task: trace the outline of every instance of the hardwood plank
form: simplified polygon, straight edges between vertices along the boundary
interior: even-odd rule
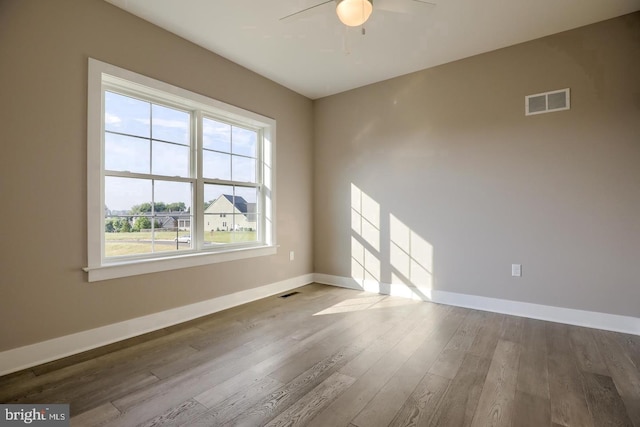
[[[294,323],[305,319],[309,320],[309,313],[324,309],[328,304],[336,303],[337,295],[333,294],[322,295],[325,298],[314,297],[310,299],[305,298],[306,294],[300,294],[285,300],[272,297],[278,303],[265,310],[250,311],[240,316],[234,316],[233,327],[229,328],[225,327],[226,322],[217,322],[206,327],[199,326],[208,333],[191,341],[191,345],[201,350],[214,346],[219,347],[221,343],[230,348],[239,345],[232,340],[245,339],[245,343],[251,339],[266,335],[277,329],[281,322],[290,322]]]
[[[434,305],[428,313],[428,320],[418,325],[408,333],[404,334],[402,339],[394,346],[387,349],[386,353],[373,364],[370,369],[366,370],[366,374],[360,376],[354,384],[342,394],[340,399],[335,401],[319,414],[310,422],[310,426],[347,425],[367,404],[422,344],[429,335],[430,330],[437,327],[437,321],[440,314],[448,312],[447,308]],[[347,370],[340,369],[341,373],[349,375],[345,372],[354,371],[353,367]]]
[[[218,344],[209,348],[204,349],[186,358],[181,359],[169,364],[165,364],[156,368],[152,371],[157,377],[164,379],[189,370],[196,366],[202,366],[208,364],[211,360],[216,360],[218,364],[224,364],[228,360],[232,360],[237,358],[237,354],[244,354],[257,351],[270,345],[275,341],[287,338],[291,340],[291,330],[285,328],[279,327],[280,321],[274,320],[270,328],[265,331],[260,330],[256,333],[244,334],[240,331],[233,333],[231,339],[225,339],[225,335],[217,337]],[[307,318],[306,320],[297,322],[296,325],[302,328],[316,331],[325,327],[328,322],[323,319]]]
[[[193,354],[196,350],[190,347],[179,346],[179,347],[167,349],[161,352],[146,353],[142,356],[138,357],[132,359],[132,364],[124,363],[119,367],[115,366],[99,373],[100,377],[107,378],[99,395],[92,394],[90,390],[96,386],[92,384],[91,377],[84,377],[81,384],[76,384],[73,380],[68,383],[72,389],[72,398],[78,409],[91,408],[106,401],[111,401],[123,397],[119,387],[116,386],[117,393],[109,392],[108,384],[120,382],[127,383],[131,378],[135,378],[139,375],[147,375],[154,380],[143,383],[139,383],[127,390],[128,394],[142,388],[147,384],[149,385],[158,383],[158,378],[147,370],[152,371],[155,366],[173,362],[174,360],[183,358]]]
[[[429,373],[450,379],[454,379],[462,363],[467,352],[475,340],[478,331],[483,317],[482,312],[474,311],[468,311],[464,321],[454,336],[450,341],[429,370]]]
[[[480,328],[468,352],[481,357],[490,358],[492,357],[498,342],[502,329],[502,324],[506,316],[501,314],[486,312],[482,313],[483,318],[480,323]]]
[[[552,421],[565,426],[578,426],[593,427],[593,422],[587,406],[582,384],[583,378],[578,368],[572,352],[568,330],[568,326],[554,323],[548,323],[546,328],[547,332],[547,338],[549,382]]]
[[[457,374],[452,380],[435,413],[427,425],[437,427],[442,426],[469,426],[471,424],[492,359],[480,357],[472,354],[467,354]]]
[[[595,426],[634,427],[627,414],[625,406],[611,378],[607,376],[589,373],[584,373],[584,383],[588,406],[593,417]]]
[[[30,402],[46,402],[56,399],[63,402],[73,402],[71,408],[72,414],[81,413],[112,400],[119,398],[124,394],[132,392],[146,385],[155,384],[159,379],[148,372],[148,368],[182,358],[196,351],[189,347],[182,347],[174,348],[170,347],[159,351],[150,351],[132,355],[131,360],[87,373],[81,374],[66,380],[61,384],[55,383],[43,390],[23,396],[18,401],[23,403]],[[129,384],[129,389],[122,388]],[[100,357],[110,357],[110,355]]]
[[[569,334],[574,355],[576,356],[578,366],[581,371],[608,376],[610,375],[605,363],[600,353],[590,330],[581,327],[573,326],[569,326]]]
[[[147,373],[140,373],[125,378],[109,379],[103,378],[98,385],[91,387],[84,388],[81,390],[65,388],[65,393],[57,393],[41,400],[41,396],[36,400],[29,399],[28,402],[33,403],[39,402],[66,403],[71,402],[70,407],[71,416],[81,414],[102,404],[121,397],[131,392],[155,383],[159,380],[156,377]],[[27,403],[22,400],[16,403]]]
[[[253,383],[248,387],[238,392],[217,404],[199,417],[189,421],[189,426],[203,426],[222,425],[243,414],[267,396],[278,389],[282,388],[284,384],[276,380],[269,377],[265,377]]]
[[[127,375],[134,373],[148,372],[148,362],[163,360],[177,348],[177,353],[185,352],[194,352],[196,349],[186,349],[186,347],[177,347],[181,341],[187,339],[195,333],[199,333],[197,329],[193,328],[169,335],[164,334],[159,337],[125,347],[103,354],[92,359],[84,360],[72,365],[67,365],[57,370],[53,370],[5,388],[0,387],[0,401],[27,400],[31,397],[48,393],[55,393],[55,389],[60,390],[59,385],[62,381],[69,385],[73,383],[91,382],[95,376]],[[180,354],[178,359],[184,354]]]
[[[31,369],[24,370],[5,375],[0,377],[0,389],[6,389],[4,390],[12,389],[19,384],[31,381],[35,378],[35,375]],[[0,402],[2,401],[0,398]]]
[[[500,334],[500,339],[520,344],[522,343],[523,335],[523,327],[525,319],[522,317],[506,315],[502,324]]]
[[[422,305],[423,301],[404,298],[398,297],[393,297],[387,296],[386,298],[378,302],[372,306],[373,309],[386,308],[400,308],[404,307],[417,306]]]
[[[415,389],[430,367],[440,354],[460,326],[466,314],[463,310],[456,309],[449,311],[445,317],[436,321],[424,338],[422,343],[409,358],[376,394],[351,422],[356,425],[363,427],[386,426],[392,421],[400,409]]]
[[[625,354],[638,370],[640,371],[640,336],[620,333],[611,333],[612,338],[618,343],[623,350]]]
[[[136,425],[144,422],[180,403],[189,399],[247,369],[264,359],[284,351],[294,343],[290,338],[283,338],[260,350],[250,354],[237,353],[235,358],[227,359],[225,364],[221,364],[214,360],[188,371],[160,381],[152,386],[143,388],[113,401],[114,405],[123,412],[122,416],[115,420],[114,425]]]
[[[355,323],[352,319],[346,318],[318,331],[312,336],[302,341],[297,341],[286,337],[256,351],[246,354],[242,349],[227,353],[221,358],[211,360],[197,366],[188,371],[171,376],[158,384],[130,394],[121,399],[115,400],[114,404],[125,412],[113,425],[133,425],[146,421],[155,412],[164,411],[181,402],[195,396],[202,402],[200,394],[208,390],[212,399],[216,397],[222,401],[237,392],[237,386],[242,387],[265,375],[282,361],[292,352],[299,351],[312,343],[320,341],[333,333],[339,333]],[[361,317],[359,321],[367,319],[362,315],[355,314]]]
[[[314,417],[319,412],[336,399],[341,393],[355,382],[354,378],[344,375],[338,372],[334,372],[333,374],[291,406],[266,425],[266,427],[279,427],[295,425],[304,425]]]
[[[361,351],[361,349],[353,346],[348,346],[340,351],[316,364],[310,369],[297,377],[292,381],[267,396],[248,410],[232,420],[232,424],[238,426],[250,426],[263,425],[276,417],[289,406],[301,398],[331,375],[337,368]]]
[[[394,327],[404,317],[391,317],[382,313],[373,313],[370,315],[366,316],[366,320],[357,321],[347,328],[341,333],[321,341],[292,357],[278,368],[269,373],[269,376],[285,383],[290,381],[312,366],[320,360],[334,352],[339,348],[348,344],[363,348],[367,347],[373,341]],[[353,318],[360,319],[360,316]]]
[[[547,360],[547,346],[545,326],[545,322],[539,320],[529,319],[525,319],[523,326],[523,332],[522,341],[523,349],[518,369],[517,384],[517,390],[540,397],[544,399],[549,399],[548,365]]]
[[[163,336],[167,335],[166,329],[162,329],[154,331],[100,347],[77,354],[36,366],[32,368],[33,372],[38,376],[67,367],[78,364],[82,362],[89,361],[116,351],[129,348],[137,344],[145,343]]]
[[[196,319],[192,321],[194,326],[210,333],[228,331],[230,327],[239,327],[270,316],[276,313],[280,313],[288,311],[295,312],[292,308],[301,309],[306,311],[315,309],[317,307],[307,307],[306,302],[310,302],[318,307],[333,303],[335,299],[344,298],[344,295],[336,294],[334,290],[324,285],[317,285],[311,284],[295,290],[301,292],[290,299],[283,300],[277,296],[271,296]]]
[[[170,426],[177,426],[186,424],[190,424],[190,420],[198,416],[207,411],[207,408],[194,400],[191,399],[175,407],[138,426],[139,427]]]
[[[422,379],[414,391],[400,409],[390,424],[390,427],[403,427],[427,425],[429,421],[434,414],[449,385],[451,380],[428,373]]]
[[[282,366],[290,363],[310,348],[328,340],[332,341],[340,337],[344,336],[351,327],[359,322],[363,322],[367,319],[354,320],[351,316],[335,322],[333,322],[301,341],[291,340],[291,344],[287,348],[281,352],[264,359],[245,370],[224,381],[218,382],[212,387],[208,388],[195,397],[206,406],[211,407],[262,378]]]
[[[70,425],[73,427],[96,427],[101,425],[108,421],[117,417],[120,415],[120,411],[109,402],[108,402],[75,416],[72,416],[70,420]]]
[[[550,402],[548,398],[544,398],[518,390],[515,392],[514,409],[514,426],[523,427],[547,427],[551,425]]]
[[[344,374],[355,378],[359,378],[379,360],[387,354],[408,334],[413,333],[424,324],[428,325],[437,318],[438,312],[445,313],[443,310],[431,305],[430,306],[420,307],[423,309],[418,311],[407,321],[401,323],[378,338],[353,360],[341,368],[340,372]]]
[[[640,427],[640,372],[633,363],[619,344],[614,337],[614,333],[602,331],[594,331],[593,334],[599,349],[611,374],[611,377],[622,400],[626,408],[627,414],[634,426]]]
[[[348,343],[359,347],[368,348],[376,340],[383,339],[390,334],[394,333],[400,328],[411,327],[412,323],[407,321],[408,317],[415,314],[419,307],[399,307],[391,311],[387,310],[387,305],[380,307],[375,303],[376,310],[366,314],[366,320],[356,323],[355,322],[336,337],[329,340],[323,340],[296,357],[290,360],[277,370],[273,371],[269,375],[284,382],[289,381],[311,366],[327,354]],[[386,297],[382,302],[398,298]],[[354,317],[355,320],[361,317]]]
[[[521,349],[519,345],[509,341],[499,340],[487,375],[476,411],[471,426],[510,426],[516,421],[513,404],[515,396],[518,366]]]

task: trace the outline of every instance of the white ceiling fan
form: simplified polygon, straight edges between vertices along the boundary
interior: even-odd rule
[[[327,0],[304,9],[295,12],[280,18],[281,21],[288,19],[300,14],[319,7],[332,3],[336,3],[336,13],[341,22],[346,26],[355,27],[362,25],[368,20],[374,8],[374,0]],[[413,2],[422,4],[428,6],[435,6],[436,4],[432,2],[424,0],[375,0],[375,9],[402,13],[407,11],[401,4],[403,2]]]

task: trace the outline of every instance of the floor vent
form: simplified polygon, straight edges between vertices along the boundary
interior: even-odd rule
[[[526,116],[570,109],[570,88],[565,88],[567,89],[558,90],[542,93],[525,96],[525,114]]]
[[[279,296],[279,298],[287,298],[300,293],[301,292],[295,291],[293,292],[292,292]]]

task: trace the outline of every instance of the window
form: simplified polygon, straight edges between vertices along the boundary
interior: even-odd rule
[[[273,163],[275,121],[256,114],[90,58],[89,65],[88,141],[88,220],[89,280],[93,281],[275,253]]]

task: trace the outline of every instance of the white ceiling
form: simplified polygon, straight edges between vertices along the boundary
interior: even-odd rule
[[[283,16],[323,1],[316,0],[105,0],[115,5],[310,98],[315,99],[423,69],[640,10],[640,0],[433,0],[437,5],[431,6],[408,0],[374,0],[374,11],[365,26],[366,35],[361,35],[361,29],[344,27],[338,20],[333,2],[281,22]],[[392,12],[387,9],[400,9],[404,12]]]

